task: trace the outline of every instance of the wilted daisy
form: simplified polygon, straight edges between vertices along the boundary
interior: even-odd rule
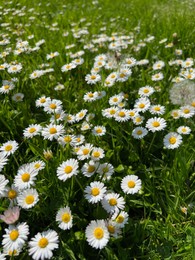
[[[182,136],[179,134],[175,132],[170,132],[172,133],[168,133],[164,138],[163,141],[165,148],[170,149],[174,149],[179,147],[182,142]]]
[[[99,164],[91,160],[92,161],[88,161],[90,162],[84,164],[81,169],[82,174],[87,177],[91,177],[97,170],[99,166]]]
[[[147,97],[151,95],[155,92],[154,88],[150,86],[143,86],[145,87],[141,87],[138,92],[139,95],[143,97]]]
[[[91,159],[95,161],[97,161],[103,158],[104,158],[105,154],[103,149],[99,147],[93,147],[91,154]]]
[[[16,102],[22,102],[24,97],[24,94],[22,93],[17,93],[12,96],[12,100]]]
[[[102,136],[106,134],[106,128],[103,126],[95,126],[92,130],[92,134],[96,136]]]
[[[0,150],[3,154],[4,155],[8,156],[15,153],[15,152],[18,148],[18,144],[15,140],[13,141],[6,141],[8,142],[4,143],[3,144],[0,148]]]
[[[160,105],[154,105],[150,106],[149,110],[151,114],[155,114],[160,115],[164,114],[165,110],[165,107]]]
[[[124,193],[129,194],[134,194],[138,192],[141,188],[141,180],[137,177],[139,176],[133,175],[128,175],[124,177],[121,182],[121,189],[122,189]]]
[[[85,193],[84,196],[88,201],[88,202],[93,204],[98,202],[102,200],[106,192],[106,188],[103,183],[98,181],[93,181],[95,182],[92,182],[85,188],[84,193]]]
[[[136,127],[134,130],[133,128],[132,135],[135,139],[141,139],[145,136],[147,135],[148,131],[146,128],[142,127]]]
[[[191,133],[191,131],[190,127],[186,126],[181,126],[177,128],[177,132],[180,134],[182,134],[187,135]]]
[[[64,131],[64,126],[60,124],[58,125],[54,124],[50,124],[45,127],[43,127],[41,133],[45,140],[46,139],[47,139],[51,141],[54,139],[58,139],[60,136],[64,134],[65,130]]]
[[[112,164],[108,163],[102,163],[104,164],[99,164],[98,168],[97,169],[97,173],[99,173],[101,177],[101,179],[106,180],[110,180],[112,175],[114,172],[114,168]]]
[[[86,238],[89,245],[93,247],[93,248],[100,249],[104,248],[107,244],[109,240],[109,233],[104,220],[92,220],[88,225],[85,231]]]
[[[8,159],[6,155],[7,154],[5,154],[2,152],[0,152],[0,173],[4,167],[7,163]]]
[[[106,194],[101,202],[104,209],[109,213],[113,213],[118,209],[123,210],[125,206],[125,201],[123,197],[120,197],[120,195],[116,193],[112,192],[114,193],[110,193]]]
[[[11,250],[16,250],[21,249],[24,245],[28,237],[29,231],[29,227],[26,222],[22,222],[24,223],[19,223],[18,225],[14,226],[15,225],[10,225],[9,227],[5,229],[6,234],[3,235],[3,237],[2,244],[5,249],[8,248]]]
[[[30,188],[30,186],[34,185],[35,180],[38,173],[34,168],[31,164],[25,164],[27,165],[23,165],[19,168],[17,173],[14,178],[14,183],[15,187],[19,189],[20,190],[28,188]]]
[[[138,99],[135,101],[134,109],[138,111],[139,112],[144,112],[148,110],[150,106],[150,100],[146,97],[142,97]]]
[[[85,76],[85,80],[87,83],[88,84],[95,84],[100,81],[101,81],[101,76],[99,74],[93,73],[95,74],[88,74]]]
[[[166,126],[167,125],[165,119],[156,117],[148,119],[147,123],[146,121],[146,126],[148,129],[150,131],[154,132],[163,130]]]
[[[188,106],[184,106],[180,107],[180,116],[184,118],[190,118],[194,116],[195,114],[195,108],[191,106],[187,105]]]
[[[20,213],[20,208],[16,206],[17,207],[10,207],[6,210],[4,211],[3,215],[0,215],[0,219],[6,223],[6,224],[11,225],[9,224],[13,224],[19,219]]]
[[[21,191],[18,196],[17,199],[18,206],[19,206],[24,209],[28,209],[34,207],[37,203],[39,201],[39,197],[38,192],[34,189],[26,189],[22,191]]]
[[[5,177],[4,175],[0,174],[0,197],[3,196],[6,190],[6,186],[9,182]]]
[[[79,168],[78,161],[75,159],[67,159],[69,160],[65,161],[62,163],[60,165],[57,169],[57,176],[60,180],[65,181],[70,178],[74,175],[77,175],[78,171],[78,166]]]
[[[56,220],[58,223],[59,228],[63,229],[64,230],[68,230],[72,228],[73,224],[73,219],[71,211],[69,207],[67,205],[66,207],[60,208],[57,213],[56,216]]]
[[[58,236],[57,232],[53,230],[48,230],[41,233],[40,232],[35,235],[35,237],[33,237],[29,243],[29,255],[31,255],[33,260],[34,259],[36,260],[43,259],[41,260],[48,258],[46,259],[51,259],[53,255],[53,250],[58,248],[59,239]]]
[[[23,133],[24,137],[29,138],[31,138],[37,135],[40,135],[42,128],[42,126],[38,124],[33,124],[29,125],[25,130],[24,128]]]

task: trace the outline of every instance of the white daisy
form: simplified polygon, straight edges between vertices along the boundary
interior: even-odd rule
[[[146,128],[142,127],[136,127],[134,130],[133,128],[132,135],[135,139],[141,139],[145,136],[147,135],[148,131]]]
[[[4,175],[0,174],[0,197],[4,196],[4,194],[6,190],[6,186],[9,182],[5,177]]]
[[[101,179],[106,180],[110,180],[112,175],[114,172],[114,168],[112,164],[108,163],[105,163],[101,164],[98,166],[97,173],[99,173],[101,177]]]
[[[72,228],[73,224],[73,219],[71,211],[69,207],[67,205],[66,207],[60,208],[57,213],[56,216],[56,220],[58,223],[59,228],[63,229],[64,230],[68,230]]]
[[[130,118],[129,111],[126,109],[120,109],[115,113],[114,117],[117,122],[125,122],[129,120]]]
[[[92,134],[95,136],[102,136],[106,134],[106,128],[103,126],[95,126],[92,130]]]
[[[81,169],[82,174],[87,177],[90,177],[97,171],[99,164],[93,161],[89,161],[89,162],[84,164]]]
[[[26,189],[22,191],[21,191],[18,196],[17,198],[17,202],[20,207],[24,209],[28,209],[34,207],[37,203],[39,200],[39,196],[36,190],[34,189]]]
[[[76,68],[76,67],[75,63],[71,62],[71,63],[63,65],[61,68],[62,73],[63,72],[66,72],[71,70],[75,68]]]
[[[87,144],[80,146],[78,152],[77,151],[78,160],[84,160],[90,158],[90,155],[93,148],[93,145],[89,143],[85,143]]]
[[[51,99],[47,100],[44,104],[44,111],[50,114],[57,113],[62,110],[62,102],[60,100],[54,99]]]
[[[24,97],[24,94],[22,93],[17,93],[12,96],[12,100],[16,102],[22,102]]]
[[[123,197],[120,197],[120,195],[116,193],[110,193],[106,194],[101,202],[104,209],[109,213],[113,213],[118,209],[123,210],[125,206],[125,201]]]
[[[166,124],[167,126],[165,119],[161,118],[153,117],[155,118],[152,118],[148,119],[146,123],[146,128],[147,126],[148,130],[154,132],[164,130],[162,129],[166,128]]]
[[[182,134],[187,135],[191,133],[191,129],[187,126],[181,126],[177,128],[177,132],[180,134]]]
[[[48,230],[41,233],[40,232],[35,235],[35,237],[33,237],[29,243],[29,255],[31,255],[33,259],[37,260],[42,259],[42,260],[46,258],[49,259],[51,259],[53,255],[53,250],[58,248],[59,239],[58,236],[57,232],[53,230]]]
[[[91,158],[92,160],[97,161],[103,158],[104,158],[105,154],[103,149],[98,147],[93,147],[91,154]]]
[[[115,106],[108,108],[102,110],[102,115],[107,118],[113,118],[116,114],[118,110],[119,112],[119,108]]]
[[[117,210],[112,216],[111,219],[115,222],[118,227],[123,228],[124,228],[125,224],[129,223],[128,222],[128,218],[129,216],[127,212],[123,211],[121,211]]]
[[[153,82],[154,81],[159,81],[163,79],[164,78],[163,73],[160,72],[151,76],[153,77],[151,78]]]
[[[136,114],[132,119],[134,124],[137,125],[139,125],[143,123],[144,119],[144,117],[138,114]]]
[[[33,124],[29,125],[25,130],[24,128],[23,133],[24,137],[29,138],[31,138],[37,135],[40,135],[41,129],[42,131],[42,126],[38,124]]]
[[[112,220],[108,220],[104,223],[106,223],[106,226],[111,237],[118,238],[121,233],[121,228]]]
[[[84,193],[85,193],[84,196],[88,201],[88,202],[93,204],[98,202],[102,200],[106,192],[106,188],[103,183],[98,181],[93,181],[95,182],[92,182],[85,188]]]
[[[195,108],[191,106],[187,105],[188,106],[184,106],[180,107],[180,116],[184,118],[190,118],[194,116],[195,112]]]
[[[60,165],[57,169],[57,176],[60,180],[65,181],[70,178],[74,175],[77,175],[78,171],[78,169],[79,165],[77,160],[75,159],[70,159],[66,161],[65,161],[62,163]]]
[[[85,231],[86,238],[89,245],[93,247],[93,248],[100,249],[104,248],[107,244],[109,240],[109,233],[104,220],[92,220],[88,225]]]
[[[150,106],[149,110],[151,114],[154,114],[161,115],[165,113],[165,107],[160,105],[153,105],[151,106]]]
[[[0,173],[4,167],[7,163],[8,159],[6,155],[7,154],[5,154],[2,152],[0,152]]]
[[[9,227],[5,229],[6,234],[3,235],[3,239],[2,244],[5,249],[8,248],[11,250],[18,250],[18,248],[22,248],[24,245],[28,237],[27,237],[29,233],[29,227],[26,222],[22,222],[24,223],[19,223],[19,224],[15,226],[16,225],[9,225]]]
[[[150,86],[143,86],[145,87],[141,87],[138,92],[139,95],[143,97],[147,97],[151,95],[155,92],[154,88]]]
[[[148,110],[150,106],[150,100],[146,97],[142,97],[138,99],[135,101],[134,109],[139,112],[144,112]]]
[[[1,150],[3,154],[7,156],[11,155],[9,154],[14,154],[15,152],[18,148],[18,144],[15,140],[13,141],[6,141],[8,142],[4,143],[3,144],[0,148],[0,152]]]
[[[134,194],[138,192],[141,188],[141,180],[137,177],[139,176],[133,175],[128,175],[124,177],[121,182],[121,189],[122,189],[124,193],[129,194]]]
[[[175,132],[170,132],[172,133],[168,133],[164,138],[163,141],[165,148],[170,149],[174,149],[179,147],[182,142],[182,136],[179,134]]]
[[[93,73],[95,74],[88,74],[85,76],[85,80],[87,83],[88,84],[95,84],[100,81],[101,81],[101,76],[99,74]]]
[[[54,139],[58,139],[60,136],[64,134],[65,130],[64,131],[64,126],[60,124],[58,125],[54,124],[50,124],[45,127],[43,127],[41,133],[45,140],[46,139],[47,139],[51,141]]]
[[[46,103],[47,103],[52,100],[51,99],[50,97],[43,96],[39,98],[36,100],[36,107],[44,107]]]

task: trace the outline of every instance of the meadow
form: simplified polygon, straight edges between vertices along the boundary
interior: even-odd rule
[[[96,260],[102,259],[115,260],[137,259],[166,260],[195,260],[195,141],[194,137],[195,123],[195,21],[194,17],[195,1],[185,0],[114,0],[52,0],[37,1],[13,0],[0,2],[0,211],[0,260],[11,259]]]

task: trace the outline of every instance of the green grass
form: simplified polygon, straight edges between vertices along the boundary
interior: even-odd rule
[[[27,222],[30,232],[19,256],[9,258],[11,259],[32,259],[28,252],[28,243],[37,233],[51,229],[57,231],[59,238],[59,248],[53,252],[53,259],[123,259],[163,259],[190,260],[195,258],[194,200],[195,174],[194,158],[195,154],[194,145],[194,117],[174,119],[171,115],[172,109],[180,109],[181,105],[174,105],[169,98],[169,92],[173,84],[173,79],[179,75],[181,66],[169,64],[178,58],[184,61],[188,58],[194,59],[194,28],[195,22],[193,12],[195,5],[192,1],[126,0],[122,1],[100,0],[95,5],[90,1],[40,1],[29,1],[21,0],[1,3],[1,39],[9,39],[10,44],[0,46],[0,54],[10,48],[8,56],[0,58],[0,64],[16,62],[22,64],[22,71],[13,75],[6,70],[0,70],[0,81],[18,78],[14,89],[7,94],[0,94],[0,147],[9,140],[16,140],[20,146],[13,155],[8,156],[8,161],[0,173],[12,184],[20,166],[38,160],[44,161],[45,167],[38,175],[33,186],[39,194],[39,202],[33,207],[27,210],[22,207],[18,223]],[[103,180],[98,173],[88,178],[82,175],[82,166],[90,159],[78,161],[79,173],[64,182],[58,179],[56,172],[61,163],[71,158],[78,159],[70,144],[63,146],[56,140],[45,140],[42,135],[24,139],[23,131],[31,124],[39,124],[43,127],[50,123],[51,115],[36,106],[36,100],[43,95],[62,101],[64,113],[75,115],[83,109],[87,109],[87,114],[94,113],[96,117],[90,121],[91,129],[84,131],[80,130],[85,119],[71,124],[65,119],[61,122],[67,134],[84,135],[86,143],[91,143],[95,147],[102,147],[106,156],[99,162],[113,164],[114,172],[110,180]],[[105,247],[100,250],[94,249],[86,240],[85,230],[91,220],[109,219],[110,215],[103,208],[101,203],[91,204],[84,198],[84,188],[94,181],[102,181],[107,188],[125,199],[125,211],[129,215],[127,224],[121,230],[121,234],[116,238],[111,237]],[[128,94],[125,109],[132,109],[139,96],[138,92],[140,88],[149,84],[157,90],[149,97],[152,104],[159,104],[165,107],[165,113],[161,116],[167,121],[167,127],[162,131],[154,133],[150,131],[143,139],[139,140],[132,137],[132,131],[136,126],[132,120],[121,122],[102,116],[102,111],[110,106],[109,98],[122,92]],[[103,67],[100,73],[102,80],[94,85],[87,84],[85,76],[90,73],[97,55],[107,54],[120,56],[119,68],[124,57],[133,57],[137,60],[148,59],[149,65],[132,67],[132,75],[124,82],[117,82],[110,88],[104,87],[104,81],[109,74],[117,69],[107,70]],[[176,149],[166,149],[163,144],[163,137],[170,132],[174,132],[182,125],[190,127],[191,131],[190,135],[182,135],[183,143]],[[136,194],[125,194],[119,185],[124,177],[131,174],[137,175],[142,182],[142,189]],[[69,230],[60,229],[55,219],[58,209],[69,206],[73,215],[73,227]],[[109,42],[106,37],[131,36],[132,43],[119,51],[109,50]],[[74,59],[68,55],[84,50],[84,63],[68,72],[62,72],[61,67]],[[29,41],[30,48],[34,48],[37,42],[44,38],[45,42],[37,51],[14,54],[18,39]],[[165,66],[162,70],[164,77],[161,81],[154,81],[150,78],[157,72],[153,70],[152,65],[159,60],[165,61]],[[89,91],[106,91],[106,96],[93,102],[85,102],[82,97]],[[53,67],[54,71],[35,79],[30,79],[29,75],[34,71]],[[94,136],[91,130],[98,125],[106,126],[106,135]],[[2,196],[0,210],[2,214],[9,206],[10,202],[6,196]],[[14,102],[11,97],[17,92],[24,93],[23,102]],[[2,241],[8,225],[1,220],[0,237]],[[141,113],[144,117],[143,128],[148,119],[155,116],[147,111]],[[48,149],[52,150],[53,156],[49,161],[45,158],[43,152]],[[56,51],[60,54],[53,59],[47,60],[46,55]],[[60,91],[53,90],[58,83],[64,85],[64,89]],[[87,30],[87,34],[83,34],[79,37],[74,34],[83,30]],[[175,49],[184,51],[181,56],[175,56]],[[95,49],[85,49],[86,44],[93,44]],[[100,34],[106,41],[97,42]],[[187,207],[187,215],[181,211],[183,207]],[[169,43],[174,43],[170,49],[165,46]],[[65,48],[74,43],[73,49]],[[166,43],[158,43],[166,38]],[[39,66],[48,63],[48,67]],[[68,31],[67,37],[62,35]],[[31,39],[27,38],[31,35],[35,36]],[[154,36],[153,40],[147,40]]]

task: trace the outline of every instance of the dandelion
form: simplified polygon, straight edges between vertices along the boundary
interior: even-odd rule
[[[35,235],[35,237],[33,237],[29,243],[29,255],[31,255],[33,259],[38,260],[48,258],[46,259],[51,259],[53,255],[53,250],[58,248],[59,239],[56,231],[52,230],[48,230],[41,233],[40,232]]]
[[[66,207],[60,208],[57,213],[56,216],[56,220],[58,223],[59,228],[61,228],[63,230],[68,230],[72,228],[73,224],[73,219],[71,211],[69,207],[67,205]]]
[[[95,182],[91,182],[90,185],[85,188],[84,193],[85,193],[84,196],[88,201],[88,202],[93,204],[98,202],[102,200],[106,192],[106,188],[103,183],[98,181],[93,181]]]
[[[165,119],[156,117],[148,119],[146,123],[146,128],[147,126],[148,130],[154,132],[164,130],[162,129],[166,128],[166,124],[167,126]]]
[[[104,209],[109,213],[113,213],[117,210],[119,210],[117,209],[123,210],[125,206],[125,201],[123,197],[120,197],[120,195],[116,193],[110,193],[106,194],[101,202]]]
[[[39,200],[39,196],[36,190],[34,189],[26,189],[22,191],[21,191],[18,196],[17,198],[17,202],[20,207],[24,209],[29,209],[33,207],[37,204]]]
[[[179,134],[175,132],[170,132],[172,133],[168,133],[164,138],[163,141],[165,148],[170,149],[175,149],[179,147],[182,142],[182,136]]]
[[[122,189],[124,193],[129,194],[134,194],[138,192],[141,188],[141,180],[137,177],[139,176],[133,175],[128,175],[124,177],[121,182],[121,189]]]
[[[79,168],[78,161],[75,159],[70,159],[66,161],[65,161],[62,163],[60,165],[57,169],[57,176],[60,180],[65,181],[70,178],[74,175],[77,175],[78,171],[78,166]]]
[[[64,134],[65,130],[64,131],[64,126],[60,124],[61,125],[51,124],[50,124],[45,127],[43,127],[41,133],[45,140],[46,139],[47,139],[51,141],[54,139],[58,139],[60,136]]]
[[[133,128],[132,135],[135,139],[141,139],[148,134],[148,130],[146,128],[142,127],[136,127],[134,130]]]
[[[15,153],[15,152],[18,148],[18,144],[15,140],[13,141],[8,141],[5,143],[0,147],[0,152],[1,150],[2,154],[8,156]]]
[[[109,233],[104,220],[92,220],[88,225],[85,231],[86,239],[90,246],[97,249],[101,249],[105,247],[109,241]]]
[[[26,222],[19,223],[17,226],[11,225],[9,227],[5,229],[6,234],[3,235],[3,239],[2,244],[5,249],[8,248],[10,249],[8,250],[16,250],[21,249],[24,245],[28,237],[29,231],[29,227]]]

